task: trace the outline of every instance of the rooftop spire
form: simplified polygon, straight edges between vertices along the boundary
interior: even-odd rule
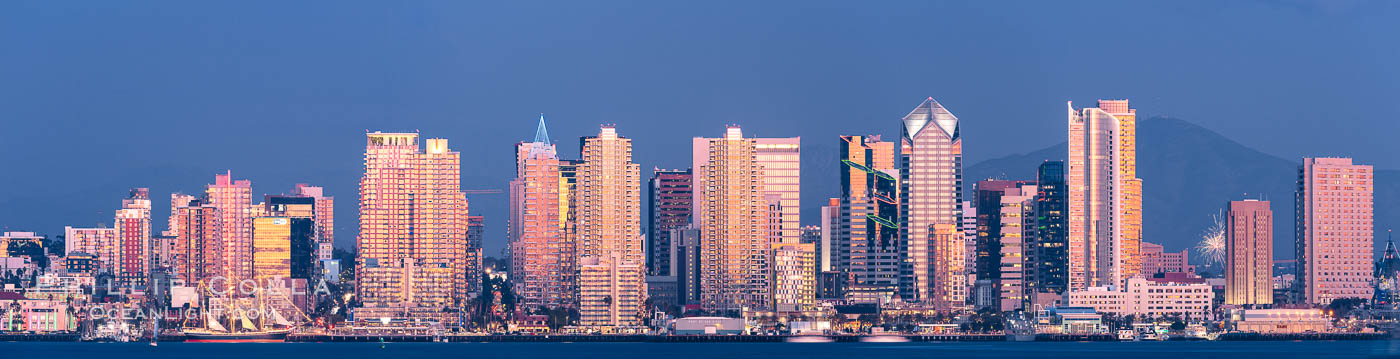
[[[547,131],[545,119],[543,113],[541,113],[533,142],[542,143],[546,144],[550,143],[549,138]]]

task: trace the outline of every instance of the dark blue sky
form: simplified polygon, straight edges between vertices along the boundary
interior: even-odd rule
[[[621,133],[636,140],[635,160],[644,168],[688,166],[690,136],[718,136],[726,123],[741,123],[748,135],[804,137],[804,156],[831,157],[837,134],[897,133],[898,117],[931,95],[962,119],[967,163],[1041,148],[1064,140],[1064,102],[1128,97],[1144,116],[1167,115],[1198,123],[1249,146],[1287,158],[1315,155],[1350,155],[1384,169],[1400,168],[1400,100],[1400,3],[1335,1],[1006,2],[1002,3],[761,1],[649,2],[342,2],[284,3],[0,1],[0,164],[0,228],[60,234],[63,226],[108,223],[127,187],[150,186],[156,201],[156,230],[163,229],[170,191],[197,192],[223,170],[253,181],[255,193],[281,193],[298,181],[322,185],[338,199],[338,245],[353,244],[356,190],[365,130],[420,130],[427,137],[446,137],[463,156],[464,188],[503,188],[512,173],[511,143],[532,137],[537,114],[545,112],[562,153],[577,153],[577,136],[594,134],[599,123],[616,123]],[[488,216],[487,254],[496,255],[504,243],[504,195],[472,197],[472,212]],[[804,211],[835,191],[804,187]],[[835,176],[810,167],[805,175]]]

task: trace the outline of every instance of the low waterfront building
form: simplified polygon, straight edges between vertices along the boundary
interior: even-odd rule
[[[1322,309],[1244,309],[1232,311],[1229,317],[1236,331],[1245,332],[1270,333],[1286,333],[1325,332],[1332,329],[1331,318],[1325,315]]]
[[[744,333],[746,329],[746,325],[743,319],[737,318],[711,317],[689,317],[677,319],[674,323],[674,328],[673,332],[678,335],[736,335]]]
[[[11,332],[27,332],[38,333],[71,332],[77,330],[77,322],[75,311],[62,300],[51,300],[31,299],[19,293],[11,292],[0,292],[0,302],[7,303],[5,320],[0,321],[0,331]],[[14,307],[18,307],[18,312],[9,312]]]
[[[1107,327],[1102,324],[1102,315],[1095,308],[1083,307],[1050,307],[1037,312],[1035,319],[1037,327],[1037,332],[1059,334],[1090,334],[1107,332]]]
[[[1135,315],[1153,318],[1179,316],[1185,319],[1199,320],[1211,316],[1214,293],[1210,285],[1150,281],[1136,276],[1128,280],[1124,291],[1113,287],[1091,287],[1081,291],[1072,291],[1066,294],[1067,306],[1092,308],[1100,313],[1112,313],[1119,316]]]

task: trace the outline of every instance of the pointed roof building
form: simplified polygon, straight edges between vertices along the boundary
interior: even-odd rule
[[[911,138],[919,135],[931,123],[935,125],[939,129],[950,138],[958,138],[958,118],[949,111],[938,102],[931,97],[929,97],[904,117],[902,121],[906,127],[906,135]]]

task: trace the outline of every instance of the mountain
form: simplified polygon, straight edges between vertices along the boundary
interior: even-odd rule
[[[1214,215],[1223,211],[1228,201],[1249,198],[1270,200],[1274,216],[1274,257],[1278,259],[1294,258],[1294,189],[1299,162],[1262,153],[1197,125],[1179,119],[1158,117],[1138,121],[1138,177],[1144,181],[1144,241],[1162,244],[1168,252],[1194,248],[1204,230],[1212,224]],[[1066,144],[1062,143],[1026,154],[1009,156],[981,162],[964,168],[964,180],[970,192],[972,183],[982,179],[1034,179],[1037,166],[1047,160],[1064,160]],[[1378,252],[1384,245],[1386,228],[1398,222],[1394,216],[1400,212],[1400,170],[1378,170],[1376,175],[1375,206]],[[1193,263],[1200,259],[1193,249]]]

